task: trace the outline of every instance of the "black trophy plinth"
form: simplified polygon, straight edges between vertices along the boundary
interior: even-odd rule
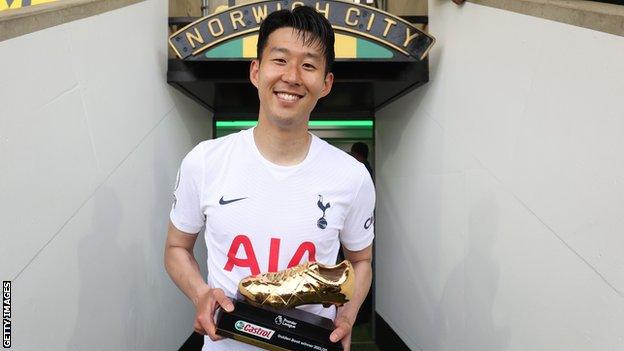
[[[343,351],[341,342],[333,343],[328,339],[334,328],[332,320],[298,309],[278,310],[266,307],[256,307],[240,299],[233,300],[235,308],[233,312],[229,313],[220,308],[217,314],[217,334],[226,337],[269,350],[282,351],[286,350],[299,351]]]

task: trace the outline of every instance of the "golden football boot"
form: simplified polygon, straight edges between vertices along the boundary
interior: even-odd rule
[[[293,308],[300,305],[309,304],[322,304],[326,307],[333,305],[341,306],[353,297],[354,287],[354,271],[350,262],[346,260],[335,266],[327,266],[320,263],[309,262],[278,272],[271,272],[245,278],[241,280],[238,287],[239,291],[251,304],[271,307],[279,309]]]

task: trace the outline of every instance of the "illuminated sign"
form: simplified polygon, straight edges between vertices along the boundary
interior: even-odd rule
[[[408,22],[396,16],[369,6],[338,0],[304,0],[300,1],[286,0],[271,0],[236,6],[200,19],[179,30],[170,36],[169,43],[178,57],[182,59],[191,59],[211,48],[234,38],[251,34],[258,31],[261,23],[271,12],[283,9],[292,9],[298,6],[311,6],[327,18],[336,32],[362,37],[381,44],[400,54],[394,57],[404,61],[422,60],[428,53],[435,41],[432,36],[422,31]]]

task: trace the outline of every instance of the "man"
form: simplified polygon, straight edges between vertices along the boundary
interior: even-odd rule
[[[293,11],[283,10],[271,14],[264,20],[259,32],[257,60],[251,61],[250,80],[258,90],[260,105],[257,127],[224,137],[200,142],[182,161],[175,190],[165,251],[165,266],[172,279],[197,308],[194,330],[205,335],[203,350],[258,350],[254,347],[217,336],[214,315],[217,307],[233,311],[231,297],[235,296],[238,282],[246,276],[284,269],[309,260],[327,264],[334,264],[341,243],[355,270],[356,288],[353,299],[342,307],[315,305],[300,306],[305,310],[333,319],[336,327],[329,339],[342,342],[346,350],[350,348],[351,330],[359,308],[370,287],[373,231],[374,188],[365,167],[347,154],[308,132],[308,119],[318,100],[329,93],[333,84],[334,34],[328,21],[310,7],[297,7]],[[197,235],[204,225],[208,258],[207,282],[203,281],[192,251]]]
[[[351,146],[350,154],[360,162],[364,164],[371,177],[374,178],[373,171],[368,159],[369,150],[367,145],[362,142],[356,142]]]

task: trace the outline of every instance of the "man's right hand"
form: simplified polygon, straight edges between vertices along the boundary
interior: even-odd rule
[[[196,308],[197,309],[197,313],[194,324],[194,331],[203,335],[208,335],[211,340],[216,341],[224,338],[216,334],[216,327],[214,319],[214,315],[217,308],[221,306],[225,311],[230,312],[234,311],[234,306],[231,300],[224,293],[222,289],[216,288],[212,289],[208,288],[204,292],[200,294]]]

